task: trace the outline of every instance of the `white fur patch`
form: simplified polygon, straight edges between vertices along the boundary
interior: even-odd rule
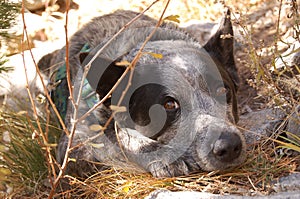
[[[139,132],[133,129],[127,128],[118,128],[118,132],[121,139],[120,139],[123,144],[123,145],[127,147],[127,150],[137,152],[141,149],[139,148],[146,146],[150,144],[154,141],[143,135]]]
[[[173,63],[177,66],[182,69],[187,70],[187,66],[184,60],[185,59],[183,59],[178,55],[176,55],[172,60]]]

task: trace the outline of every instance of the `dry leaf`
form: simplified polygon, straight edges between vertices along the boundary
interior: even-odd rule
[[[99,149],[104,147],[104,144],[102,143],[89,143],[89,145],[95,148]]]
[[[130,190],[131,185],[132,187],[132,182],[127,182],[129,183],[126,183],[122,189],[123,192],[128,193]]]
[[[114,64],[117,66],[123,66],[128,67],[131,63],[125,60],[121,60],[123,61],[117,62]]]
[[[0,174],[6,176],[10,175],[11,173],[11,171],[9,169],[5,168],[1,167],[3,168],[0,168]]]
[[[68,161],[71,162],[76,162],[76,159],[74,158],[68,158]]]
[[[143,52],[144,54],[148,54],[155,58],[160,59],[164,58],[163,57],[163,55],[161,54],[150,52]]]
[[[171,15],[166,17],[162,20],[165,21],[165,20],[172,21],[178,23],[180,23],[179,17],[181,16],[178,15]]]
[[[25,111],[21,111],[17,112],[17,115],[25,115],[29,112]]]
[[[153,57],[158,59],[162,59],[163,57],[163,55],[161,54],[154,53],[150,52],[146,52],[146,53],[151,55]]]
[[[98,124],[92,124],[94,125],[89,126],[89,129],[92,131],[101,131],[105,129],[100,125]]]
[[[223,34],[219,37],[222,39],[228,39],[234,37],[230,34]]]
[[[9,149],[5,146],[1,144],[0,145],[0,152],[4,152],[8,150]]]

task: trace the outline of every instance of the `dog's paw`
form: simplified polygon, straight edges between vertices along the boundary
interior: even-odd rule
[[[189,174],[189,170],[187,164],[182,160],[177,160],[172,163],[168,164],[163,162],[163,160],[159,161],[158,159],[156,162],[153,162],[149,164],[148,169],[151,174],[155,177],[160,178],[167,177],[171,177],[187,175]]]

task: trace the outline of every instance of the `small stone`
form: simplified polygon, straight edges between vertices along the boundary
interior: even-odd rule
[[[257,141],[262,139],[264,137],[268,137],[277,129],[275,129],[283,120],[286,115],[281,109],[273,109],[269,108],[271,109],[265,109],[258,111],[254,111],[240,116],[240,120],[238,124],[238,125],[244,132],[246,139],[247,144],[251,144]]]
[[[277,183],[274,184],[273,189],[277,192],[295,191],[299,191],[300,189],[300,173],[294,173],[284,177],[280,178]]]
[[[4,131],[6,132],[3,132],[2,139],[4,142],[8,143],[12,142],[11,141],[10,135],[8,131]]]
[[[295,135],[300,138],[300,105],[296,107],[293,112],[289,118],[287,126],[286,131]],[[297,142],[298,141],[299,143],[299,140],[294,140],[296,139],[292,136],[288,134],[288,138],[293,140]]]
[[[29,10],[31,11],[35,11],[43,8],[50,5],[54,4],[57,1],[55,0],[24,0],[25,7]]]

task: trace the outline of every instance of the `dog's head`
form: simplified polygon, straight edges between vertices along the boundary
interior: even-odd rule
[[[180,30],[164,27],[158,28],[143,50],[142,55],[136,65],[132,76],[128,73],[112,94],[106,105],[117,105],[122,98],[121,106],[125,106],[127,111],[115,114],[115,120],[118,130],[124,134],[120,135],[122,147],[134,161],[151,171],[153,175],[160,176],[181,175],[200,170],[223,170],[239,164],[243,161],[245,150],[244,138],[234,125],[238,120],[238,116],[236,95],[238,79],[233,56],[233,34],[229,10],[220,25],[219,29],[203,47]],[[88,75],[88,80],[102,99],[119,79],[126,68],[119,63],[131,62],[138,53],[143,42],[154,28],[145,28],[129,29],[111,43],[93,63]],[[96,53],[90,53],[91,57]]]

